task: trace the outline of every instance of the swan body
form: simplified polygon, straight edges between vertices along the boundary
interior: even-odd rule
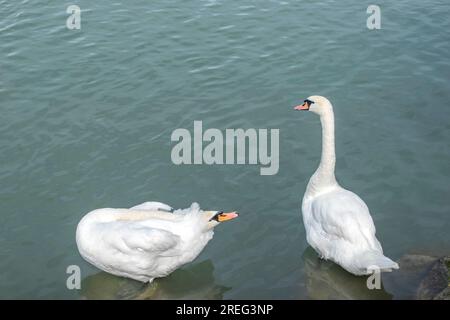
[[[190,208],[174,210],[168,205],[158,202],[147,202],[128,209],[121,209],[105,208],[92,211],[85,215],[78,224],[76,234],[76,240],[79,252],[84,259],[98,268],[114,275],[131,278],[143,282],[150,282],[157,278],[166,276],[181,266],[194,260],[212,238],[214,233],[213,229],[221,222],[237,217],[237,212],[227,213],[215,211],[202,211],[197,203],[193,203]]]
[[[383,251],[380,243],[375,236],[376,230],[367,206],[361,198],[354,193],[341,187],[335,179],[334,115],[332,105],[326,98],[319,96],[310,96],[301,106],[297,106],[295,110],[308,110],[320,115],[322,127],[322,153],[320,165],[309,181],[302,202],[302,213],[308,243],[314,248],[321,258],[335,262],[349,272],[356,275],[366,275],[378,271],[391,271],[399,268],[398,264],[383,255]]]

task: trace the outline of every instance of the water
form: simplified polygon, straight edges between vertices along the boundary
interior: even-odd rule
[[[329,97],[336,109],[337,177],[342,185],[359,194],[368,204],[387,255],[396,260],[408,253],[448,254],[450,250],[449,191],[450,92],[447,85],[450,78],[450,25],[448,0],[380,2],[383,29],[370,32],[366,27],[368,3],[357,1],[343,5],[336,1],[223,1],[136,1],[132,3],[77,0],[82,10],[81,31],[66,29],[66,4],[47,1],[0,1],[0,112],[0,202],[0,298],[282,298],[293,299],[328,298],[367,298],[398,299],[412,297],[412,288],[394,287],[395,273],[383,278],[384,290],[367,292],[364,278],[353,277],[331,263],[320,262],[307,245],[299,205],[308,180],[318,164],[320,153],[320,123],[314,115],[292,111],[292,107],[313,93]],[[75,242],[75,228],[80,218],[88,211],[102,207],[128,207],[149,200],[163,201],[175,207],[186,207],[197,200],[203,208],[241,211],[241,218],[219,227],[212,240],[195,262],[148,287],[99,272],[79,257]],[[239,165],[205,166],[175,166],[170,160],[172,131],[179,127],[192,130],[194,120],[202,120],[204,128],[280,128],[280,169],[276,176],[260,176],[258,166]],[[66,266],[76,264],[82,269],[82,291],[66,289]]]

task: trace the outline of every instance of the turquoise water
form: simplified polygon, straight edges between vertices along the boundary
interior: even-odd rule
[[[79,1],[75,3],[81,7],[81,30],[66,29],[66,2],[0,1],[0,203],[0,298],[137,298],[143,292],[145,298],[275,298],[298,299],[335,298],[407,299],[413,295],[412,288],[395,286],[395,273],[384,278],[384,289],[369,293],[364,279],[351,276],[333,264],[320,262],[307,245],[300,213],[301,197],[320,157],[320,123],[312,114],[293,112],[292,107],[312,93],[326,96],[334,103],[336,119],[337,177],[342,185],[359,194],[369,206],[386,254],[396,260],[408,253],[446,254],[450,252],[449,144],[450,138],[450,64],[449,3],[445,0],[396,2],[378,1],[381,11],[381,30],[366,29],[367,7],[372,2],[304,1],[132,1]],[[99,207],[128,207],[149,200],[163,201],[175,207],[186,207],[196,200],[203,208],[240,211],[240,218],[219,227],[214,237],[196,261],[150,287],[102,273],[82,260],[75,245],[75,227],[84,213]],[[171,161],[171,132],[177,128],[193,129],[194,120],[202,120],[204,128],[276,128],[280,130],[280,169],[275,176],[261,176],[257,165],[174,165]],[[79,264],[83,276],[82,290],[66,289],[66,267]]]

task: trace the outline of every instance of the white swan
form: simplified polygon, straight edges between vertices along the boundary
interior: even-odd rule
[[[315,249],[321,258],[333,261],[351,273],[358,275],[364,275],[372,273],[376,270],[381,271],[391,271],[399,268],[397,263],[384,256],[381,246],[375,235],[375,227],[366,204],[354,193],[343,188],[336,182],[335,173],[334,113],[332,105],[326,98],[319,96],[310,96],[303,104],[294,108],[298,110],[308,110],[319,115],[322,127],[322,153],[320,165],[310,179],[302,203],[303,218],[308,243]]]
[[[193,203],[190,208],[174,210],[168,205],[157,202],[147,202],[128,209],[117,209],[107,208],[94,210],[85,215],[78,224],[76,234],[76,240],[79,252],[83,258],[95,266],[102,270],[115,275],[131,278],[143,282],[151,282],[155,278],[166,276],[181,266],[195,259],[213,236],[213,229],[221,222],[233,219],[239,215],[235,212],[227,213],[215,211],[202,211],[197,203]]]

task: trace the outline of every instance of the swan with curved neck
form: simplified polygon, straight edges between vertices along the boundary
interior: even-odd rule
[[[375,236],[375,227],[367,206],[361,198],[354,193],[341,187],[335,179],[335,165],[336,161],[335,150],[334,121],[333,107],[329,100],[321,96],[310,96],[300,105],[294,108],[295,110],[310,111],[319,115],[322,127],[322,153],[320,163],[317,169],[310,179],[305,192],[302,203],[303,218],[308,243],[314,248],[321,258],[333,261],[349,272],[358,275],[365,275],[377,271],[391,271],[399,268],[398,264],[383,255],[383,251],[380,243]]]
[[[151,282],[155,279],[166,276],[183,265],[192,261],[198,256],[213,236],[215,227],[225,221],[232,220],[239,215],[235,212],[225,213],[221,211],[202,211],[197,203],[193,203],[189,208],[175,210],[166,204],[159,202],[146,202],[131,208],[106,208],[93,210],[84,216],[78,224],[76,234],[76,241],[79,252],[85,260],[104,271],[119,276],[131,278],[143,282]]]

